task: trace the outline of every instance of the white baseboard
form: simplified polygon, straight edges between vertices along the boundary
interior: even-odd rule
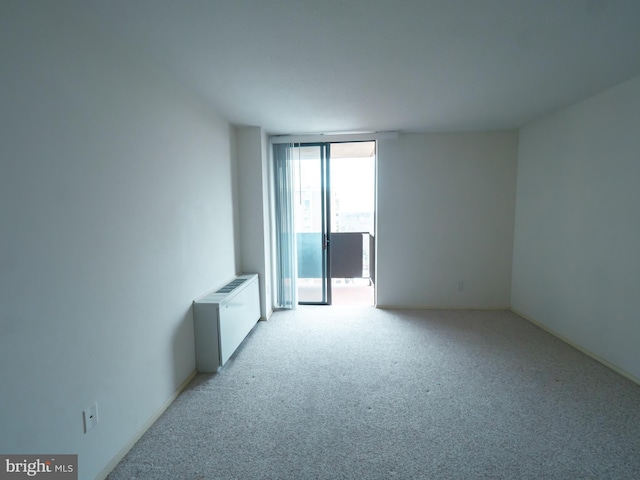
[[[127,454],[136,443],[144,434],[157,420],[186,387],[195,376],[197,372],[194,369],[171,396],[159,409],[141,428],[134,436],[107,465],[97,476],[95,480],[104,480],[109,474]]]
[[[473,306],[437,306],[433,305],[413,306],[402,305],[384,304],[378,304],[374,307],[379,309],[400,310],[446,310],[469,311],[471,310],[488,311],[512,310],[509,305],[485,306],[481,307]]]
[[[639,385],[640,385],[640,379],[628,372],[603,358],[578,344],[574,343],[574,342],[538,321],[512,307],[509,309],[517,315],[544,330],[574,348],[595,360],[619,374]]]

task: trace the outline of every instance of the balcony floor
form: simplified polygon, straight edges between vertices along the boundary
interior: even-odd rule
[[[338,305],[367,306],[374,305],[374,286],[370,283],[368,279],[359,279],[333,279],[332,286],[332,305]],[[320,296],[320,281],[313,279],[300,280],[298,286],[298,302],[312,302],[317,301]]]

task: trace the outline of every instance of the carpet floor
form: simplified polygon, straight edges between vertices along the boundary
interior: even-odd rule
[[[304,307],[292,311],[276,312],[268,322],[260,322],[233,357],[217,374],[199,374],[108,476],[109,480],[158,479],[632,479],[640,478],[640,387],[509,311],[394,311],[363,307]]]

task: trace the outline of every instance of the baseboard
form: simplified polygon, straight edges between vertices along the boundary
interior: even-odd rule
[[[194,369],[171,396],[158,410],[141,428],[134,436],[107,465],[97,476],[95,480],[104,480],[126,455],[136,443],[144,434],[157,420],[186,387],[195,376],[197,372]]]
[[[610,362],[580,345],[575,343],[566,337],[562,335],[538,321],[512,307],[509,309],[517,315],[549,333],[565,343],[595,360],[619,374],[637,384],[640,385],[640,379],[630,373]]]
[[[375,308],[381,309],[398,310],[446,310],[469,311],[471,310],[486,311],[512,310],[509,305],[486,306],[481,307],[473,306],[463,306],[459,307],[455,306],[437,306],[433,305],[415,306],[384,304],[376,304]]]

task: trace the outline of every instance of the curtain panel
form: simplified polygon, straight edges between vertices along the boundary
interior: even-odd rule
[[[297,287],[296,283],[297,273],[296,238],[294,226],[293,179],[293,169],[292,150],[293,144],[273,144],[275,192],[274,198],[275,214],[276,266],[276,308],[294,309],[297,305]]]

